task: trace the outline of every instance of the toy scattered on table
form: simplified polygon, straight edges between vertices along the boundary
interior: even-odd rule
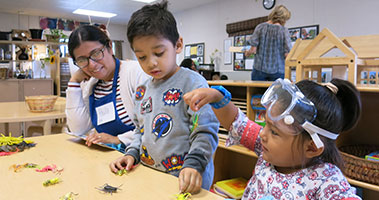
[[[121,176],[127,173],[127,170],[125,169],[120,169],[122,170],[118,170],[117,173],[114,174]]]
[[[198,125],[199,114],[198,116],[197,112],[194,116],[193,121],[192,119],[193,127],[191,129],[191,134],[195,129],[196,131],[196,129]]]
[[[54,163],[52,166],[48,165],[44,167],[41,169],[36,169],[37,172],[43,172],[54,171],[56,169],[56,165]]]
[[[11,168],[13,168],[14,172],[18,172],[22,170],[24,168],[36,168],[39,166],[36,164],[30,163],[26,163],[22,165],[19,164],[15,164],[10,167]]]
[[[118,190],[122,190],[119,188],[123,185],[117,186],[119,187],[114,187],[106,183],[105,185],[104,183],[104,185],[97,188],[95,187],[97,189],[104,192],[105,193],[110,193],[112,195],[113,193],[117,193]]]
[[[74,200],[74,196],[77,196],[78,194],[71,192],[70,192],[66,194],[65,195],[60,197],[59,200]]]
[[[373,152],[365,156],[365,159],[368,160],[375,161],[379,162],[379,151],[374,151],[376,152]]]
[[[52,178],[54,179],[49,179],[44,182],[43,181],[43,186],[47,187],[48,186],[54,185],[59,183],[63,181],[62,180],[58,178]]]
[[[35,145],[35,143],[33,141],[29,140],[24,140],[24,138],[22,136],[18,137],[12,137],[10,132],[8,136],[3,135],[2,133],[0,139],[0,156],[7,156],[18,152],[22,152],[25,149],[36,146]]]
[[[176,195],[176,200],[187,200],[191,199],[191,195],[192,196],[189,192],[185,193],[181,193]]]

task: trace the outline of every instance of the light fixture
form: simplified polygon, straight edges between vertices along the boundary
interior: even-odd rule
[[[90,16],[102,17],[106,18],[110,18],[116,16],[117,14],[105,12],[97,11],[82,9],[78,9],[72,12],[75,14],[78,14]]]
[[[157,0],[132,0],[135,1],[146,3],[150,3],[155,1]]]

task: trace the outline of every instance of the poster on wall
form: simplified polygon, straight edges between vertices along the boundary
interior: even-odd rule
[[[195,61],[199,63],[200,64],[204,64],[204,52],[205,44],[203,43],[197,43],[193,44],[187,44],[185,45],[184,58],[190,58]]]
[[[235,52],[234,55],[234,65],[233,67],[234,71],[240,71],[251,70],[252,68],[251,62],[250,61],[248,62],[249,66],[246,65],[246,59],[249,59],[247,58],[246,58],[243,52]],[[250,39],[252,35],[242,35],[240,36],[235,36],[234,39],[234,46],[237,47],[243,47],[248,45],[248,42],[250,46]],[[248,39],[249,41],[249,42],[247,41]]]
[[[319,25],[309,25],[311,26],[306,26],[290,28],[288,29],[290,38],[293,46],[297,39],[300,38],[304,40],[310,39],[314,39],[319,33]]]
[[[229,49],[232,45],[232,38],[229,38],[224,40],[224,64],[227,65],[231,65],[232,63],[232,54],[233,56],[232,52],[229,51]]]

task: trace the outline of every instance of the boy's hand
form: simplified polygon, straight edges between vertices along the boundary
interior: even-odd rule
[[[124,169],[124,168],[129,171],[130,170],[132,169],[133,165],[135,160],[133,156],[127,155],[125,156],[120,157],[114,161],[109,164],[111,165],[109,165],[112,172],[117,173],[117,171]]]
[[[202,177],[200,173],[195,169],[191,168],[186,168],[182,169],[179,175],[179,188],[180,192],[188,192],[194,194],[200,192],[201,187],[202,183]]]
[[[222,100],[223,96],[218,90],[210,88],[199,88],[187,93],[183,96],[184,101],[189,105],[192,110],[196,112],[197,111],[203,106],[206,104],[211,103],[217,102],[221,100]]]

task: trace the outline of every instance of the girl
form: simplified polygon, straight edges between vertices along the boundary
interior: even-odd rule
[[[263,96],[261,102],[266,108],[266,125],[263,129],[257,124],[250,120],[230,101],[231,97],[230,93],[221,86],[197,89],[184,95],[184,99],[194,112],[209,102],[222,126],[229,130],[229,136],[226,142],[227,146],[239,143],[256,152],[258,158],[253,175],[250,180],[244,193],[243,199],[260,199],[264,198],[273,199],[360,199],[355,193],[355,189],[350,186],[340,169],[344,166],[335,143],[338,133],[351,129],[356,124],[361,112],[361,104],[359,92],[352,84],[344,80],[334,79],[324,86],[314,82],[306,80],[301,81],[294,85],[287,80],[277,79],[267,90]]]

